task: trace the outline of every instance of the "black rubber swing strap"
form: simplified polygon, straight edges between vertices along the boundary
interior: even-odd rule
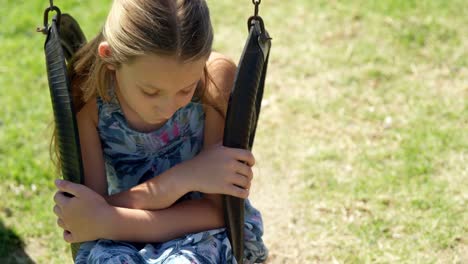
[[[260,113],[261,107],[261,103],[263,98],[265,79],[266,79],[266,75],[269,58],[269,50],[268,50],[262,72],[259,85],[258,86],[258,90],[256,98],[255,107],[255,111],[254,116],[256,117],[252,119],[251,130],[251,132],[249,142],[249,149],[251,150],[253,146],[258,121]]]
[[[266,73],[266,61],[262,48],[260,47],[259,38],[260,33],[257,27],[253,26],[250,30],[249,35],[240,60],[237,71],[233,89],[229,101],[224,132],[223,145],[229,147],[246,149],[250,150],[252,147],[263,94],[263,89]],[[223,199],[225,218],[228,234],[233,250],[234,255],[238,263],[242,263],[244,255],[244,200],[233,196],[224,195]],[[267,43],[267,53],[269,53],[269,43]]]
[[[56,21],[53,20],[50,27],[45,44],[45,52],[47,72],[51,98],[53,109],[59,149],[61,160],[61,166],[64,179],[78,183],[82,183],[83,175],[83,171],[79,140],[75,114],[73,110],[72,99],[70,93],[70,81],[67,75],[67,69],[59,35],[57,29]]]
[[[76,183],[82,183],[83,175],[83,171],[78,131],[70,93],[70,82],[67,75],[67,69],[55,19],[53,20],[48,31],[44,48],[45,52],[47,72],[51,99],[53,108],[56,130],[57,142],[61,158],[60,162],[63,178]],[[79,248],[80,243],[74,243],[70,245],[73,258],[74,259]]]

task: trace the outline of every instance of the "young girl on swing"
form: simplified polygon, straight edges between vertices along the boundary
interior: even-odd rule
[[[102,32],[78,52],[73,63],[72,88],[78,113],[77,117],[84,168],[84,186],[57,179],[54,212],[58,218],[57,223],[64,231],[64,240],[71,243],[82,242],[75,263],[236,263],[226,232],[220,193],[247,198],[253,175],[254,157],[250,151],[224,147],[220,144],[223,134],[225,112],[236,69],[234,63],[212,50],[213,35],[208,8],[204,0],[114,0]],[[264,262],[267,256],[267,249],[262,241],[263,227],[260,213],[246,199],[245,214],[245,263]],[[65,196],[64,192],[71,194],[75,197]]]

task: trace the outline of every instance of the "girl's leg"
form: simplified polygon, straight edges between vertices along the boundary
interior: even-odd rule
[[[87,262],[88,257],[91,251],[96,244],[96,241],[88,241],[90,242],[85,242],[80,245],[79,249],[75,258],[75,264],[86,264]]]
[[[128,243],[116,241],[108,240],[99,240],[91,250],[88,255],[86,261],[82,263],[93,264],[138,264],[145,263],[145,260],[141,256],[136,248],[132,245]]]
[[[166,242],[161,244],[148,244],[145,248],[140,251],[141,256],[146,260],[146,263],[182,264],[216,264],[220,263],[235,264],[236,262],[232,256],[230,244],[225,231],[223,227],[223,229],[212,230],[188,235],[183,238]]]

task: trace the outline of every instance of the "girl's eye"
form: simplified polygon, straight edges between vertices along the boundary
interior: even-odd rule
[[[143,94],[150,97],[154,97],[158,95],[159,93],[158,92],[152,93],[148,93],[144,91],[143,90]]]
[[[142,93],[146,96],[150,97],[154,97],[158,95],[159,93],[160,92],[155,92],[149,93],[144,90],[142,90]]]
[[[190,94],[193,90],[193,87],[188,90],[184,90],[180,91],[181,94],[186,95]]]

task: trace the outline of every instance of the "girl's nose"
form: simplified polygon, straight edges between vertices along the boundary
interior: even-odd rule
[[[168,99],[167,103],[162,107],[159,107],[160,112],[161,110],[161,115],[164,119],[168,119],[172,117],[173,115],[180,107],[177,101],[177,100],[172,99]]]

